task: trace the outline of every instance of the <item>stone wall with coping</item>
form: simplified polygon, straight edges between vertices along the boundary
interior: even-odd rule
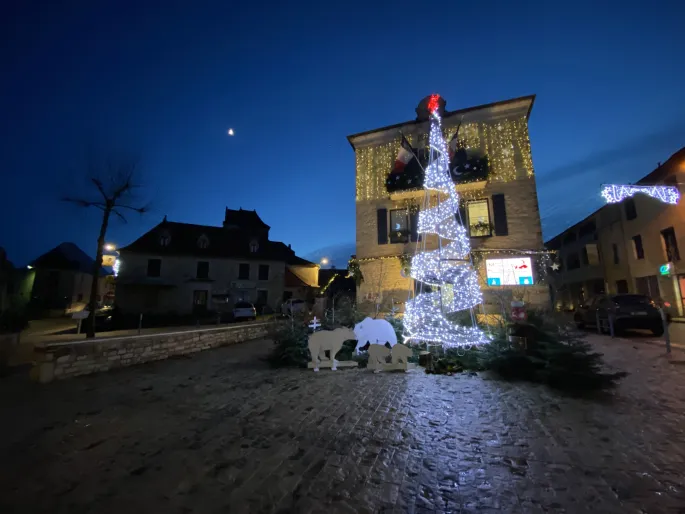
[[[272,326],[272,322],[259,322],[231,326],[143,335],[73,341],[74,342],[45,343],[37,345],[34,350],[34,361],[31,373],[33,379],[42,383],[119,368],[152,361],[165,359],[177,355],[184,355],[223,346],[266,337]]]

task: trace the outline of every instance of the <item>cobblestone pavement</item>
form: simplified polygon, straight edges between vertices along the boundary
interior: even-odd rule
[[[611,398],[600,402],[563,397],[543,387],[497,381],[484,375],[432,376],[421,373],[376,374],[363,370],[338,371],[270,370],[255,357],[268,349],[268,341],[239,345],[184,358],[42,386],[27,383],[22,375],[0,381],[0,513],[127,513],[300,512],[304,513],[405,512],[547,512],[648,513],[685,512],[685,366],[667,362],[660,347],[591,336],[612,366],[632,372]]]

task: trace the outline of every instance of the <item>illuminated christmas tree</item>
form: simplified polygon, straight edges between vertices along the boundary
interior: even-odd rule
[[[428,104],[430,115],[429,156],[423,184],[425,195],[424,208],[419,212],[418,232],[425,235],[434,234],[438,237],[438,249],[430,251],[425,250],[426,237],[421,238],[420,249],[412,258],[410,276],[417,282],[412,298],[406,303],[404,321],[405,341],[437,343],[447,347],[479,345],[489,342],[487,336],[477,325],[473,308],[482,302],[482,295],[475,270],[470,259],[470,244],[469,237],[459,213],[459,198],[449,173],[449,157],[447,145],[443,137],[439,110],[440,96],[432,95]],[[448,320],[444,315],[469,310],[470,324],[466,326]],[[429,197],[437,192],[437,205],[429,206]]]

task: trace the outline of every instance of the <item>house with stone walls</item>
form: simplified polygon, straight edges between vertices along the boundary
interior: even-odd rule
[[[554,304],[558,310],[571,311],[602,294],[642,294],[669,303],[673,316],[683,316],[685,312],[685,266],[680,249],[685,247],[685,205],[682,200],[673,204],[647,194],[637,193],[618,202],[604,205],[586,217],[555,236],[546,243],[547,247],[557,251],[560,268],[553,281]],[[680,190],[685,182],[685,147],[680,149],[634,184],[639,186],[673,187]]]
[[[119,268],[116,293],[116,305],[123,313],[176,314],[183,315],[197,313],[230,311],[238,300],[255,304],[259,311],[278,310],[285,299],[293,296],[297,297],[317,288],[319,266],[297,256],[289,245],[269,239],[269,226],[262,221],[256,211],[226,209],[222,226],[199,225],[168,221],[165,215],[163,221],[129,245],[120,249]],[[297,280],[298,288],[291,289],[289,280]]]
[[[549,289],[545,281],[551,259],[543,244],[535,177],[528,130],[528,121],[535,97],[527,96],[448,112],[443,100],[440,107],[445,139],[456,149],[450,160],[450,173],[460,198],[460,216],[470,236],[473,263],[477,270],[484,295],[484,312],[501,313],[502,300],[521,299],[534,306],[550,307]],[[427,235],[424,241],[417,231],[418,212],[437,203],[437,193],[427,194],[422,186],[423,170],[428,157],[429,112],[427,106],[428,96],[418,104],[415,119],[347,136],[356,157],[356,253],[351,264],[359,269],[363,279],[357,290],[357,302],[376,305],[378,310],[388,311],[393,303],[400,310],[413,291],[413,280],[408,276],[412,257],[419,249],[432,250],[438,248],[437,235]],[[407,163],[407,153],[399,150],[411,146],[411,154]]]

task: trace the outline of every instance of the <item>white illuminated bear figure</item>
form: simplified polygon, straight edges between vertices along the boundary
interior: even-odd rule
[[[397,338],[393,327],[387,320],[381,319],[374,319],[367,317],[362,321],[355,325],[354,332],[357,340],[356,353],[360,354],[360,348],[366,346],[366,344],[379,344],[383,345],[388,344],[392,347],[397,344]]]

